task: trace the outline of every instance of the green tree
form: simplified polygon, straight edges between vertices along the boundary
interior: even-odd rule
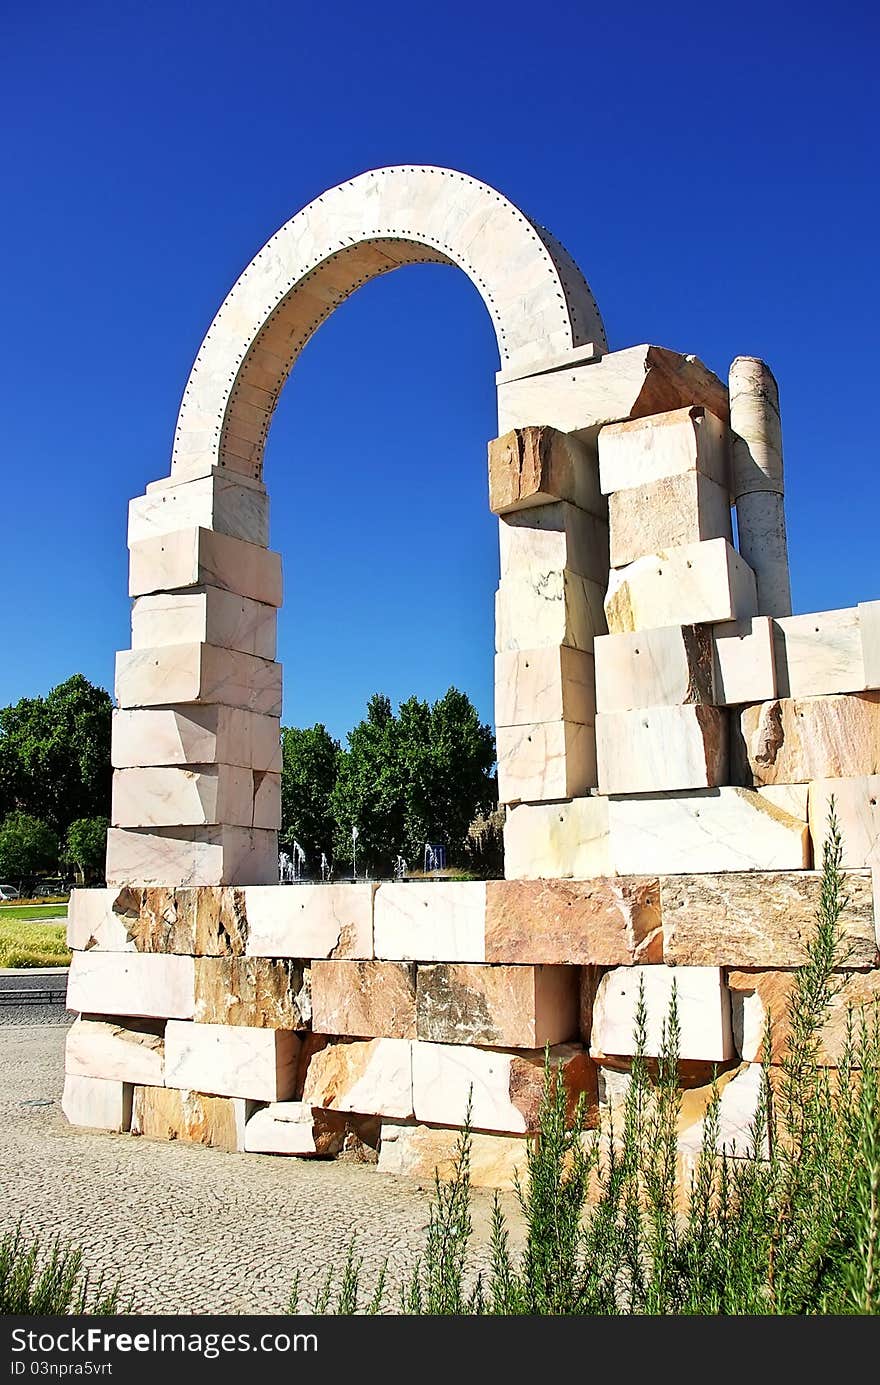
[[[39,819],[18,810],[7,816],[0,825],[0,878],[7,881],[29,880],[46,871],[57,869],[59,857],[59,840],[52,828]]]
[[[305,852],[307,869],[312,873],[316,872],[322,853],[332,860],[333,852],[334,824],[331,802],[339,768],[340,746],[321,723],[309,728],[282,728],[283,764],[281,786],[282,823],[280,839],[281,845],[290,850],[295,839]]]
[[[79,871],[84,882],[103,877],[105,866],[108,819],[104,817],[79,818],[71,823],[67,831],[64,855],[65,860],[72,863]]]
[[[0,817],[19,810],[42,819],[63,836],[71,822],[81,818],[109,815],[111,778],[110,745],[112,703],[108,692],[91,684],[82,674],[76,674],[50,691],[46,697],[27,698],[0,710]]]
[[[358,827],[358,860],[374,873],[388,872],[400,853],[413,864],[420,862],[426,841],[444,844],[452,861],[462,856],[469,825],[478,811],[490,811],[498,795],[491,772],[496,754],[491,728],[483,724],[468,697],[453,687],[433,705],[413,696],[402,703],[395,717],[389,698],[376,694],[369,702],[366,718],[349,734],[347,750],[343,752],[332,803],[337,829],[337,859],[351,859],[351,828]]]

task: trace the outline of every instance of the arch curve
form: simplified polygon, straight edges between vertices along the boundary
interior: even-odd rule
[[[323,193],[281,227],[251,261],[223,302],[202,343],[185,388],[174,437],[171,475],[182,480],[215,465],[260,480],[266,438],[280,391],[296,359],[319,325],[364,282],[408,264],[426,262],[458,265],[474,283],[493,320],[502,368],[528,371],[588,342],[607,348],[602,318],[585,278],[560,243],[493,188],[463,173],[430,166],[396,166],[368,171]]]

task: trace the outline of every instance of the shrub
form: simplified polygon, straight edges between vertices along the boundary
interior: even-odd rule
[[[437,1177],[425,1247],[401,1293],[400,1311],[410,1314],[599,1315],[756,1315],[875,1314],[880,1310],[880,1025],[877,1009],[851,1017],[844,1054],[837,1071],[820,1066],[818,1047],[822,1023],[841,980],[836,970],[845,960],[840,920],[846,909],[840,838],[832,804],[816,927],[790,996],[785,1053],[778,1069],[762,1068],[761,1090],[746,1149],[719,1150],[719,1093],[716,1087],[704,1121],[702,1146],[683,1206],[676,1188],[679,1030],[674,995],[664,1030],[661,1056],[653,1073],[645,1060],[646,1014],[643,994],[637,1007],[635,1055],[619,1133],[609,1126],[592,1139],[583,1132],[583,1106],[573,1123],[566,1119],[566,1093],[547,1062],[539,1135],[528,1148],[526,1183],[517,1190],[527,1232],[523,1252],[513,1257],[504,1216],[496,1195],[489,1269],[477,1274],[467,1269],[470,1237],[469,1116],[460,1138],[453,1180],[444,1186]],[[313,1311],[340,1314],[388,1312],[383,1272],[363,1309],[360,1305],[360,1262],[352,1245],[342,1273],[329,1272]],[[290,1312],[298,1310],[298,1283],[291,1297]],[[769,1022],[765,1054],[771,1053]]]
[[[131,1310],[120,1306],[118,1284],[107,1290],[102,1274],[93,1284],[88,1272],[83,1270],[81,1252],[55,1239],[46,1249],[38,1238],[26,1240],[20,1226],[0,1238],[0,1313],[5,1315],[34,1316],[107,1316]]]

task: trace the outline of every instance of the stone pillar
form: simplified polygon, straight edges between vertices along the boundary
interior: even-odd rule
[[[740,554],[756,574],[759,614],[777,617],[791,615],[791,598],[784,505],[784,487],[781,428],[777,383],[767,364],[754,357],[737,357],[731,365],[729,380],[731,429],[733,434],[732,459],[732,491],[736,503]]]
[[[276,612],[281,603],[281,562],[268,548],[268,498],[263,484],[213,467],[207,474],[181,482],[174,478],[149,485],[145,495],[130,502],[129,529],[132,648],[117,655],[116,698],[112,735],[113,795],[107,857],[108,884],[183,886],[277,884],[281,754],[280,749],[281,669],[276,660]]]

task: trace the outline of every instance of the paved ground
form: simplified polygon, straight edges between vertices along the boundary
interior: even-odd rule
[[[327,1263],[341,1261],[353,1235],[363,1255],[367,1280],[387,1256],[391,1275],[401,1275],[423,1242],[430,1191],[366,1165],[228,1154],[204,1148],[71,1130],[60,1112],[64,1041],[69,1016],[60,1008],[22,1007],[15,1021],[0,1008],[0,1185],[0,1230],[13,1225],[19,1216],[28,1231],[63,1235],[81,1245],[88,1263],[119,1278],[139,1311],[150,1313],[283,1313],[295,1270],[300,1269],[305,1290],[321,1278]],[[474,1194],[475,1239],[485,1240],[493,1195],[478,1189]]]

